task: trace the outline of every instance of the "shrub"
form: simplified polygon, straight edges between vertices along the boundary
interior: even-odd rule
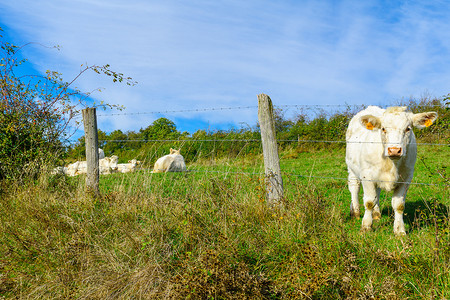
[[[89,99],[90,93],[84,93],[76,89],[72,89],[71,85],[85,72],[89,70],[111,76],[114,81],[124,81],[132,85],[131,78],[124,78],[123,74],[114,72],[109,69],[109,65],[101,66],[85,66],[75,78],[68,83],[63,80],[60,73],[48,70],[45,75],[16,75],[24,72],[21,68],[27,63],[26,59],[21,58],[21,51],[23,47],[19,47],[5,41],[0,27],[0,165],[0,178],[22,178],[38,174],[46,165],[54,165],[63,155],[63,143],[70,132],[67,132],[67,126],[75,114],[79,113],[79,109],[86,104]],[[116,106],[101,103],[103,107],[114,107]]]

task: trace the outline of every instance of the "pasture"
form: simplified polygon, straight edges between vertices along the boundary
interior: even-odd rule
[[[0,298],[98,299],[389,299],[450,299],[450,194],[448,169],[450,158],[450,147],[420,145],[413,182],[433,184],[412,184],[407,195],[405,217],[407,236],[394,237],[390,193],[382,192],[380,203],[383,217],[373,225],[373,232],[360,233],[361,219],[349,218],[350,195],[346,183],[347,172],[344,147],[303,151],[293,147],[280,153],[285,193],[285,209],[272,211],[265,204],[264,172],[261,155],[249,155],[236,158],[199,159],[188,164],[189,172],[151,174],[149,168],[134,173],[105,175],[100,178],[101,198],[94,198],[84,193],[84,177],[44,177],[26,186],[2,187],[0,226]]]

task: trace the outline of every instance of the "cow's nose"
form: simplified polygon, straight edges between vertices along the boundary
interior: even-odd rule
[[[389,147],[388,150],[388,155],[391,157],[400,157],[402,154],[402,148],[400,147]]]

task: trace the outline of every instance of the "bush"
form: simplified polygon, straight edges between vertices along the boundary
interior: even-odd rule
[[[109,65],[101,66],[85,66],[75,78],[70,83],[63,81],[60,73],[48,70],[45,75],[15,75],[22,73],[21,67],[28,62],[20,57],[22,48],[9,43],[3,39],[2,31],[0,27],[0,163],[0,178],[18,179],[36,175],[49,165],[55,165],[63,156],[63,144],[70,132],[67,132],[67,125],[75,114],[79,113],[80,106],[84,106],[91,93],[84,93],[70,86],[85,72],[89,70],[111,76],[114,81],[124,81],[132,85],[131,78],[123,78],[123,74],[114,72],[109,69]],[[114,107],[116,106],[101,103],[103,107]]]
[[[61,157],[62,151],[62,144],[60,138],[65,127],[62,118],[64,108],[55,108],[60,101],[56,100],[42,87],[43,81],[34,77],[28,78],[27,82],[22,81],[24,77],[16,77],[13,70],[21,65],[24,61],[16,58],[19,48],[1,40],[0,47],[2,56],[0,66],[0,88],[1,92],[0,107],[0,159],[1,163],[0,170],[2,178],[15,178],[28,174],[36,174],[42,166],[49,162],[53,162]],[[52,81],[51,76],[45,82]]]

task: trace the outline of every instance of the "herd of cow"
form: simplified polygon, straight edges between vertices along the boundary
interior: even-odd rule
[[[105,157],[104,151],[100,148],[98,149],[99,155],[99,174],[104,175],[115,173],[127,173],[134,172],[142,162],[134,159],[128,161],[128,163],[118,163],[119,158],[116,154],[109,157]],[[187,170],[183,156],[180,153],[180,149],[176,150],[171,148],[169,154],[162,157],[157,160],[154,166],[152,173],[173,172],[182,172]],[[87,161],[77,161],[65,167],[58,167],[53,170],[53,174],[61,173],[70,176],[75,176],[87,173]]]
[[[362,230],[366,231],[371,230],[373,220],[379,219],[381,215],[379,204],[381,188],[387,191],[393,191],[392,204],[395,216],[394,221],[394,233],[398,235],[405,235],[405,228],[403,218],[406,194],[413,177],[414,167],[417,155],[417,146],[412,127],[420,129],[431,126],[438,116],[436,112],[427,112],[414,114],[405,107],[391,107],[384,109],[374,106],[369,106],[368,108],[358,113],[351,119],[346,134],[346,161],[348,169],[348,185],[351,195],[350,213],[353,217],[360,218],[359,189],[362,184],[364,193],[363,199],[365,211],[362,221]],[[186,171],[186,166],[179,150],[170,149],[170,153],[158,159],[154,165],[152,173],[171,172],[181,172]],[[99,148],[100,164],[99,162],[100,174],[110,174],[116,172],[126,173],[134,171],[141,162],[132,159],[128,164],[118,164],[118,156],[104,157],[103,151]],[[63,172],[70,176],[87,173],[86,161],[78,161],[64,168]]]

